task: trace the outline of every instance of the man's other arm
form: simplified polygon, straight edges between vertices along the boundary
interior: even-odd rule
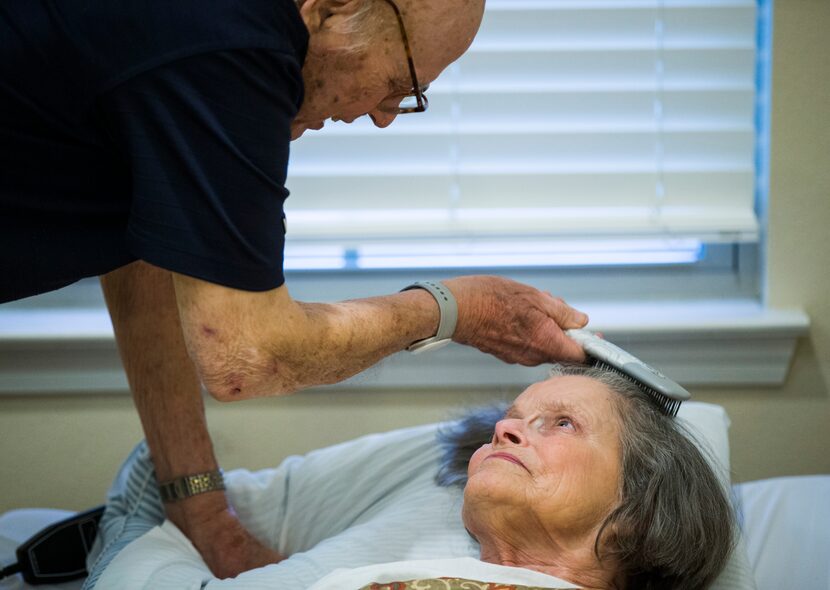
[[[186,350],[177,308],[171,273],[142,262],[137,262],[100,277],[123,363],[151,453],[158,481],[162,482],[183,476],[214,470],[218,468],[206,423],[200,385],[196,372]],[[223,492],[217,491],[198,495],[178,502],[165,505],[167,515],[191,540],[217,577],[231,577],[250,569],[279,561],[281,556],[256,541],[239,523]]]

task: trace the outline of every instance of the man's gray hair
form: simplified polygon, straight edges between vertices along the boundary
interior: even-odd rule
[[[583,376],[597,380],[616,393],[614,404],[621,423],[621,476],[618,505],[606,518],[597,537],[594,548],[599,561],[611,560],[617,564],[620,586],[647,590],[670,589],[690,590],[707,588],[723,568],[733,547],[734,514],[724,488],[701,450],[693,441],[693,436],[678,420],[663,416],[646,393],[628,379],[612,371],[579,365],[557,365],[550,376]],[[444,450],[443,462],[436,479],[439,485],[465,485],[468,460],[475,450],[492,439],[495,423],[503,417],[506,404],[475,409],[439,432],[438,439]]]
[[[379,32],[393,24],[397,27],[393,11],[389,8],[387,13],[381,8],[385,3],[381,0],[364,0],[356,11],[346,16],[339,22],[338,31],[350,37],[351,43],[343,49],[350,52],[357,53],[365,51]]]

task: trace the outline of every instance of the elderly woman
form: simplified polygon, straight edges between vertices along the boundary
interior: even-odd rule
[[[401,581],[397,588],[431,587],[423,579],[443,578],[442,587],[453,588],[451,578],[462,578],[468,589],[472,580],[517,584],[541,588],[706,588],[722,569],[732,546],[732,518],[728,501],[708,462],[675,421],[662,415],[641,390],[613,373],[584,367],[560,368],[552,378],[527,388],[508,409],[483,409],[445,427],[436,446],[432,428],[407,430],[406,441],[392,444],[384,436],[366,438],[288,461],[275,471],[228,473],[229,494],[247,527],[287,558],[277,564],[249,572],[232,581],[214,580],[185,538],[168,522],[134,541],[106,567],[115,550],[97,563],[87,586],[101,578],[97,588],[165,587],[312,588],[364,588],[375,582]],[[146,450],[128,462],[121,493],[114,495],[101,534],[105,544],[118,550],[134,536],[149,530],[162,519],[157,497],[144,493],[153,489]],[[434,479],[442,451],[444,464]]]
[[[709,463],[676,421],[661,414],[643,391],[626,379],[610,371],[581,367],[558,367],[549,380],[533,385],[520,395],[496,424],[491,440],[479,445],[493,431],[493,409],[469,416],[444,433],[447,454],[441,480],[447,483],[465,483],[460,466],[468,464],[463,511],[465,526],[481,545],[481,560],[545,572],[587,588],[688,589],[708,587],[725,564],[733,544],[731,506]]]

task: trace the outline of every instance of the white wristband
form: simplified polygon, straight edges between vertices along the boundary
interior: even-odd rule
[[[437,332],[435,336],[417,341],[408,346],[406,350],[413,353],[420,353],[440,348],[450,343],[456,327],[458,314],[457,303],[451,291],[440,281],[420,281],[401,289],[404,291],[419,288],[428,291],[435,299],[439,307],[439,323]]]

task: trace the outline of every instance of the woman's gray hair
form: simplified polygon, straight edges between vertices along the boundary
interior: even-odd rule
[[[644,391],[629,380],[612,371],[579,365],[557,365],[551,376],[583,376],[597,380],[616,393],[614,404],[621,423],[621,474],[619,503],[602,524],[594,546],[598,560],[617,563],[620,587],[650,590],[666,589],[689,590],[706,588],[722,570],[733,547],[734,514],[725,490],[703,453],[693,441],[693,435],[678,421],[662,414]],[[476,449],[492,439],[495,423],[504,416],[505,404],[476,409],[439,432],[438,439],[444,450],[443,462],[436,479],[439,485],[465,485],[468,459]]]

